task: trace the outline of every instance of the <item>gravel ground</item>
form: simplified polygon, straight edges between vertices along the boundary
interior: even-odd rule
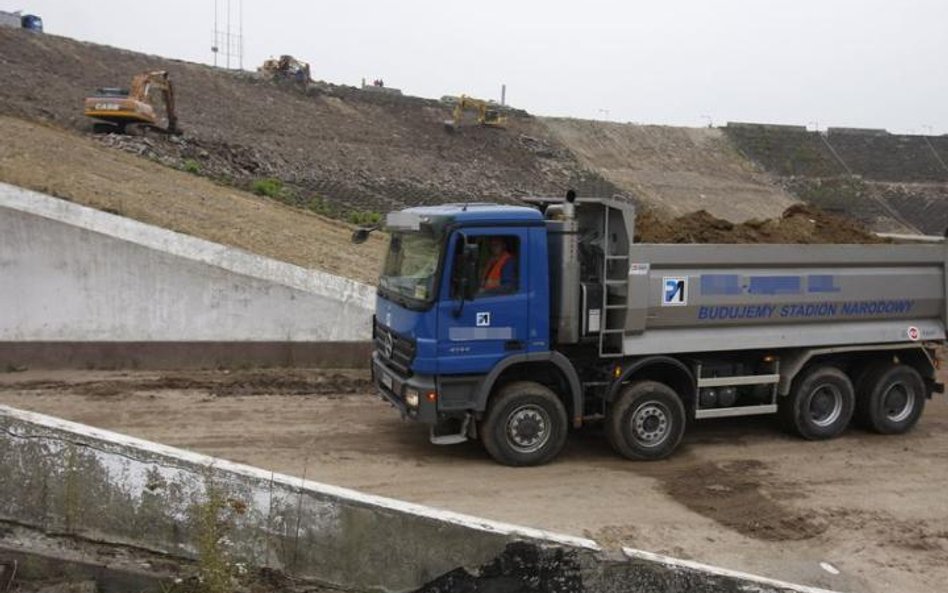
[[[948,579],[948,473],[948,407],[942,395],[931,401],[918,427],[906,436],[886,437],[853,430],[830,442],[805,442],[781,433],[770,418],[726,419],[698,423],[673,458],[659,463],[635,463],[618,458],[609,448],[596,425],[573,434],[561,458],[545,467],[514,469],[492,463],[477,442],[442,448],[428,444],[425,428],[400,421],[396,412],[373,396],[363,373],[348,371],[258,371],[161,373],[72,371],[34,371],[0,374],[0,403],[49,414],[310,479],[509,522],[593,537],[606,546],[626,545],[806,584],[847,591],[927,593],[942,592]],[[837,576],[820,566],[824,561],[839,571]]]

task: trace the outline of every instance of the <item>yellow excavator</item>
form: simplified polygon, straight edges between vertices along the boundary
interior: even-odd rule
[[[306,62],[295,58],[291,55],[283,55],[279,58],[269,58],[258,68],[258,72],[263,78],[271,80],[276,79],[294,80],[303,83],[307,83],[312,82],[310,70],[310,65]]]
[[[497,104],[495,103],[478,99],[464,95],[460,95],[455,102],[451,120],[444,121],[445,128],[449,131],[454,131],[462,126],[464,118],[465,111],[472,111],[476,113],[476,121],[478,125],[492,127],[503,127],[506,123],[507,119],[506,115],[502,114]]]
[[[96,94],[85,99],[84,104],[84,114],[95,120],[93,131],[101,133],[127,133],[133,127],[152,129],[176,135],[181,133],[176,112],[174,87],[167,71],[152,71],[139,74],[133,78],[129,89],[113,88],[98,88]],[[162,128],[158,125],[159,119],[150,95],[153,90],[160,91],[164,103],[167,127]]]

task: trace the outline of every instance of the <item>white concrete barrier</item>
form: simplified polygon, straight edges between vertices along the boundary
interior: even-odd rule
[[[0,405],[0,532],[7,524],[30,530],[196,560],[215,554],[216,560],[272,567],[293,575],[356,591],[447,593],[457,591],[547,591],[553,593],[732,593],[754,591],[760,593],[818,593],[818,590],[627,549],[623,553],[605,553],[594,541],[457,514],[274,473]]]
[[[285,263],[146,224],[0,182],[0,362],[18,352],[32,351],[37,358],[57,358],[49,352],[58,344],[60,356],[103,358],[120,351],[115,344],[133,344],[141,350],[140,360],[177,352],[183,361],[215,344],[219,350],[245,351],[250,358],[275,350],[277,359],[296,347],[298,357],[308,351],[302,345],[369,342],[375,291],[372,287],[338,276]],[[173,345],[158,353],[155,345]],[[333,348],[315,348],[329,355]],[[43,345],[42,353],[34,345]]]

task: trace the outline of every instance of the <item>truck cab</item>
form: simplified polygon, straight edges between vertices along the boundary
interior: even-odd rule
[[[27,14],[21,16],[21,28],[40,33],[44,31],[43,21],[41,17],[33,14]]]
[[[465,439],[471,427],[471,412],[483,412],[487,397],[482,388],[486,377],[505,359],[542,359],[550,354],[549,278],[546,230],[542,214],[534,208],[475,204],[462,204],[409,209],[389,216],[386,227],[391,234],[390,245],[379,280],[377,307],[373,327],[373,372],[382,394],[408,417],[433,425],[432,439],[436,442],[454,442]]]

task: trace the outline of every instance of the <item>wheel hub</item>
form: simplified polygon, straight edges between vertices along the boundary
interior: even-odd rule
[[[837,387],[830,385],[823,385],[814,392],[811,398],[808,406],[811,419],[817,425],[823,427],[831,425],[839,418],[842,413],[843,401],[842,395]]]
[[[525,453],[535,452],[544,446],[550,437],[550,420],[544,409],[534,405],[525,405],[513,411],[508,418],[506,429],[508,440],[511,446],[518,451]]]
[[[897,422],[901,422],[910,416],[915,406],[915,395],[914,390],[902,383],[896,383],[891,386],[884,395],[882,400],[883,410],[886,416],[890,421]]]
[[[668,435],[670,412],[662,405],[655,402],[650,402],[642,405],[633,413],[631,420],[632,435],[635,441],[641,445],[647,447],[660,445]]]

